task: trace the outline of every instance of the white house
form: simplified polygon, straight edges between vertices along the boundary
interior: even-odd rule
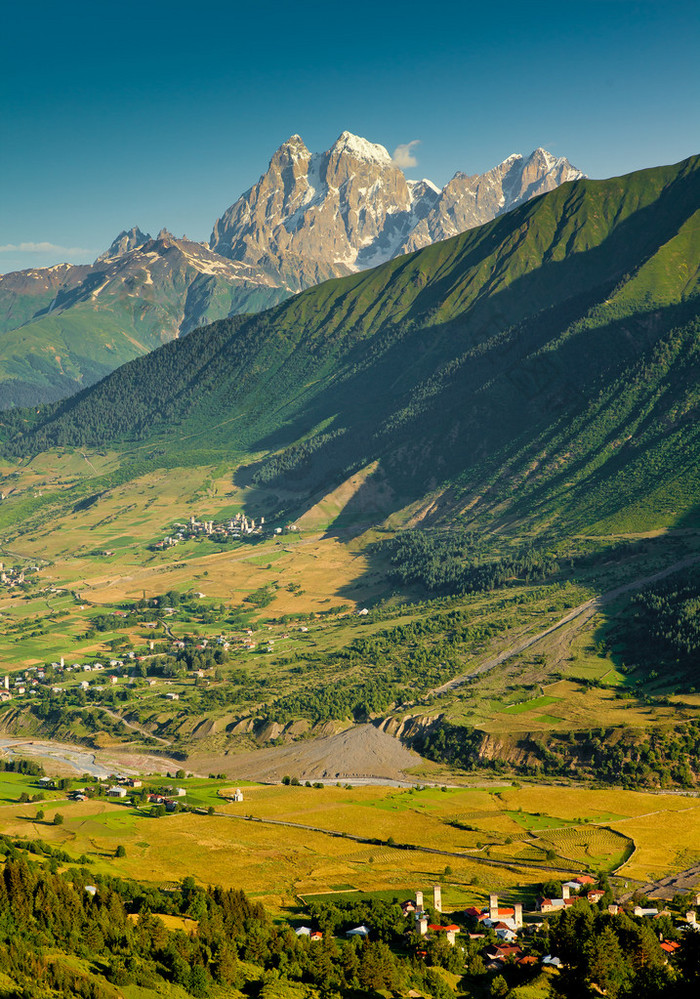
[[[367,937],[370,933],[370,929],[366,925],[362,924],[361,926],[354,928],[350,930],[346,931],[346,937],[357,936],[363,937]]]

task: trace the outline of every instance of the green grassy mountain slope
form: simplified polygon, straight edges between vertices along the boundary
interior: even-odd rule
[[[122,368],[94,388],[40,414],[30,429],[19,415],[6,423],[5,434],[15,452],[53,446],[158,439],[169,449],[217,448],[268,455],[254,468],[257,482],[268,485],[291,481],[313,492],[372,462],[400,505],[432,495],[437,512],[500,523],[512,517],[541,524],[562,516],[573,525],[633,516],[646,523],[672,522],[692,515],[698,498],[697,372],[700,241],[700,157],[610,180],[572,182],[484,226],[363,273],[320,285],[261,315],[224,320]]]
[[[96,382],[122,364],[204,324],[226,316],[265,308],[287,297],[289,292],[249,267],[220,258],[200,243],[175,238],[163,230],[155,240],[137,230],[119,236],[111,248],[90,266],[60,266],[0,276],[0,408],[55,401]]]

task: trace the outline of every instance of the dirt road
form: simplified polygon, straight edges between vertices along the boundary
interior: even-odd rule
[[[535,635],[527,637],[504,651],[494,658],[486,661],[470,672],[454,678],[428,692],[428,694],[439,695],[451,690],[492,669],[526,650],[569,623],[577,619],[577,631],[604,606],[623,594],[657,581],[700,561],[700,554],[686,558],[654,574],[634,580],[589,600],[568,612],[564,617]]]

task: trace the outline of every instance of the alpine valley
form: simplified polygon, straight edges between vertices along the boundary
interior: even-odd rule
[[[509,159],[481,178],[457,174],[443,190],[406,180],[382,147],[345,133],[327,153],[312,155],[295,135],[276,152],[267,173],[215,223],[210,245],[125,231],[93,265],[7,275],[6,408],[0,420],[0,712],[1,773],[0,996],[334,998],[360,996],[682,999],[697,992],[700,787],[700,156],[606,180],[591,180],[543,151]]]
[[[217,220],[208,245],[173,236],[164,228],[155,239],[135,227],[121,233],[91,266],[64,264],[0,275],[0,408],[54,401],[98,381],[121,364],[212,321],[237,314],[257,312],[327,278],[350,274],[486,222],[530,198],[583,175],[566,161],[537,148],[527,159],[515,154],[482,176],[457,173],[442,191],[429,181],[407,181],[384,147],[344,132],[327,152],[311,155],[298,135],[293,136],[276,151],[265,174]]]

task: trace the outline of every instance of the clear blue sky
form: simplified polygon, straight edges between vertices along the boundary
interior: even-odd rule
[[[262,173],[277,145],[297,131],[312,150],[326,149],[345,128],[393,149],[415,139],[418,165],[407,174],[444,184],[455,171],[482,172],[515,151],[527,153],[540,144],[597,178],[678,160],[700,151],[700,3],[585,0],[578,2],[422,2],[285,3],[189,2],[153,0],[110,4],[39,2],[4,4],[0,49],[0,178],[3,194],[0,215],[0,272],[70,260],[92,260],[120,230],[135,224],[154,233],[164,225],[177,234],[207,240],[214,220]]]

